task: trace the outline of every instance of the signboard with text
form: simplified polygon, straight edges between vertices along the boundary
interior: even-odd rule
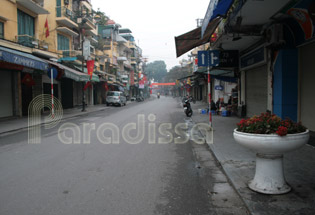
[[[245,55],[240,58],[240,66],[242,69],[259,65],[260,64],[262,64],[266,62],[265,49],[263,46],[253,51],[248,54]]]
[[[231,67],[238,67],[239,65],[239,54],[238,50],[220,50],[222,51],[216,50],[212,50],[208,51],[198,51],[198,67],[209,67],[207,66],[216,67],[220,67],[224,68]]]
[[[239,51],[237,50],[222,50],[221,52],[220,50],[220,54],[219,59],[220,57],[219,67],[225,67],[223,68],[232,67],[238,67],[239,65]]]

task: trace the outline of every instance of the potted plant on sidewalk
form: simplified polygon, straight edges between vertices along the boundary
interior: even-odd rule
[[[266,194],[283,194],[289,192],[292,188],[286,183],[283,168],[283,154],[298,149],[309,141],[309,131],[300,123],[296,123],[289,119],[283,120],[279,117],[273,114],[267,113],[263,113],[259,116],[254,116],[246,120],[242,119],[237,125],[237,127],[234,131],[233,135],[236,142],[256,152],[256,167],[254,179],[248,182],[249,188],[255,191]]]

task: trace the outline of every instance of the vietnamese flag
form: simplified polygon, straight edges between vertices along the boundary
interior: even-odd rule
[[[91,79],[92,77],[92,76],[94,68],[94,60],[89,60],[86,62],[88,73],[90,76]]]
[[[48,24],[48,20],[46,17],[45,27],[44,25],[45,31],[45,33],[46,39],[49,35],[49,29]]]
[[[83,89],[85,91],[89,86],[91,89],[92,86],[90,81],[88,81],[85,85]]]

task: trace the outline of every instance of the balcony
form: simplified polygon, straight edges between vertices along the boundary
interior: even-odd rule
[[[86,35],[93,37],[97,37],[98,35],[96,28],[94,29],[88,30],[86,31]]]
[[[41,14],[49,14],[49,11],[45,9],[44,8],[44,0],[16,0],[16,2],[29,10],[38,15]]]
[[[77,37],[79,34],[74,31],[73,31],[67,27],[58,27],[56,28],[57,30],[58,31],[71,36]]]
[[[129,62],[133,65],[137,64],[136,59],[136,57],[131,57],[131,62]]]
[[[115,83],[116,81],[116,76],[112,74],[107,74],[107,77],[108,83]]]
[[[91,0],[81,0],[80,3],[81,3],[81,7],[85,7],[86,8],[90,11],[92,11],[92,5]]]
[[[93,36],[89,36],[86,38],[88,38],[93,46],[97,46],[98,42],[98,38]]]
[[[15,41],[16,39],[16,42],[22,45],[27,47],[40,49],[43,50],[48,50],[49,46],[45,41],[39,40],[32,36],[28,35],[17,35]]]
[[[63,58],[71,57],[75,57],[82,56],[82,51],[76,50],[63,50],[62,52]]]
[[[77,20],[77,23],[81,24],[81,27],[85,29],[87,31],[95,30],[97,36],[96,27],[96,26],[94,22],[94,18],[87,12],[84,10],[80,12],[79,12]]]
[[[74,28],[78,28],[78,24],[74,22],[76,21],[74,17],[74,12],[63,6],[64,7],[56,7],[56,22],[60,25],[68,27],[71,29]]]
[[[103,50],[111,50],[112,48],[112,42],[110,41],[105,41],[103,46]]]
[[[117,57],[117,61],[127,61],[127,58],[125,57]]]
[[[95,47],[94,46],[90,46],[90,57],[93,59],[95,59]]]
[[[133,42],[129,41],[129,45],[128,48],[133,49],[137,48],[136,47],[136,46],[135,42]]]

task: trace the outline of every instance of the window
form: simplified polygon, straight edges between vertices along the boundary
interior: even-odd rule
[[[4,23],[2,22],[0,22],[0,39],[4,39]]]
[[[120,93],[115,91],[109,91],[107,94],[107,96],[120,96]]]
[[[18,11],[18,35],[27,35],[33,37],[34,35],[35,29],[34,18],[31,16],[19,10]]]
[[[70,50],[70,47],[69,42],[70,44],[69,38],[60,34],[58,34],[57,39],[58,46],[58,50]]]
[[[18,43],[22,44],[22,45],[30,47],[34,47],[34,45],[32,43],[34,39],[35,25],[34,18],[20,10],[18,10]]]

